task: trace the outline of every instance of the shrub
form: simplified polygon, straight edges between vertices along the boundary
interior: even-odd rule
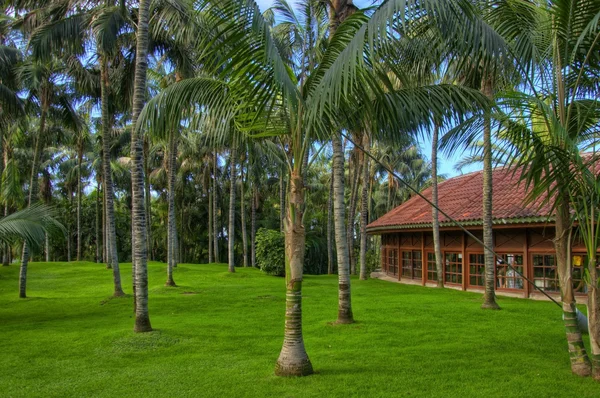
[[[273,230],[261,228],[256,232],[256,259],[257,265],[261,270],[270,275],[285,276],[285,238],[283,233],[277,230]],[[327,272],[327,248],[326,239],[317,233],[311,231],[306,235],[304,268],[303,272],[307,274],[321,274]]]
[[[285,250],[284,235],[280,231],[261,228],[257,231],[255,240],[256,244],[256,261],[259,268],[264,272],[270,275],[281,276],[285,276]]]

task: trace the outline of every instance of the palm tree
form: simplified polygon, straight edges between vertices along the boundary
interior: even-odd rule
[[[571,277],[572,271],[569,252],[572,223],[571,217],[572,203],[569,190],[573,169],[578,163],[580,142],[595,141],[595,131],[600,113],[598,102],[589,99],[589,94],[597,92],[597,85],[588,73],[599,64],[598,56],[600,47],[597,20],[600,10],[600,1],[557,0],[550,3],[520,2],[518,8],[505,3],[491,8],[490,19],[493,25],[510,46],[510,53],[515,54],[515,63],[521,75],[523,92],[502,92],[497,95],[498,106],[493,116],[505,131],[514,156],[511,165],[520,167],[522,178],[527,187],[532,187],[530,200],[547,195],[554,210],[556,236],[554,240],[566,335],[573,373],[584,376],[591,374],[592,369],[576,321],[576,306]],[[465,130],[471,134],[482,125],[480,121]],[[504,109],[510,109],[511,113],[503,113]]]
[[[377,53],[390,48],[382,45],[391,37],[375,33],[367,39],[366,31],[379,32],[378,28],[390,21],[404,22],[410,15],[398,11],[407,4],[401,0],[384,3],[369,19],[363,12],[356,13],[340,24],[328,41],[328,45],[319,62],[310,68],[310,57],[283,58],[267,24],[256,5],[245,1],[230,0],[204,6],[206,18],[216,37],[206,38],[206,67],[220,72],[220,78],[202,77],[184,80],[169,87],[150,101],[141,115],[137,128],[148,124],[168,127],[179,124],[182,117],[190,122],[190,128],[201,128],[190,115],[191,109],[201,109],[209,115],[201,119],[224,121],[213,127],[223,136],[233,118],[241,131],[261,135],[286,135],[288,146],[287,166],[289,178],[285,228],[286,278],[286,315],[284,343],[276,367],[277,375],[304,375],[312,373],[312,366],[305,349],[302,334],[302,290],[305,247],[304,210],[304,194],[305,156],[315,137],[329,138],[331,131],[340,131],[342,115],[351,116],[350,110],[362,104],[371,108],[379,129],[397,132],[397,126],[401,124],[398,109],[408,110],[401,118],[427,119],[428,115],[450,108],[462,110],[484,102],[479,94],[464,88],[449,86],[384,93],[385,100],[372,101],[381,95],[379,75],[364,60],[365,53],[379,59],[384,55]],[[435,2],[436,15],[448,16],[458,9],[455,4]],[[465,19],[450,25],[462,38]],[[434,93],[439,99],[439,104],[431,104],[430,97]],[[291,68],[285,62],[297,62]]]
[[[147,332],[152,330],[148,309],[147,249],[146,241],[147,237],[144,189],[143,137],[139,128],[134,128],[131,135],[131,148],[132,170],[131,177],[132,189],[132,260],[134,269],[135,301],[135,332]],[[146,92],[146,75],[148,63],[148,29],[150,10],[150,0],[140,0],[139,4],[136,37],[136,56],[132,119],[132,124],[136,127],[137,120],[145,102]]]
[[[46,141],[47,118],[52,114],[60,114],[64,125],[76,130],[81,129],[81,121],[71,104],[71,97],[57,78],[66,68],[55,59],[51,59],[46,62],[39,60],[29,60],[20,67],[21,80],[28,90],[31,99],[36,98],[39,103],[40,114],[38,131],[35,138],[34,150],[29,185],[28,208],[37,202],[39,185],[38,177],[40,170],[40,161]],[[26,298],[26,287],[27,269],[29,258],[29,246],[26,240],[23,245],[20,272],[19,294],[20,298]]]

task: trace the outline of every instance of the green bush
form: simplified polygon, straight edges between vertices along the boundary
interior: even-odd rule
[[[281,276],[285,276],[285,240],[284,235],[281,231],[261,228],[256,232],[256,261],[259,268],[264,272],[270,275]],[[327,249],[326,240],[317,233],[310,231],[306,236],[304,269],[303,272],[307,274],[322,274],[327,272]]]
[[[285,250],[284,235],[280,231],[261,228],[256,232],[256,261],[259,268],[264,272],[270,275],[279,276],[285,276]]]

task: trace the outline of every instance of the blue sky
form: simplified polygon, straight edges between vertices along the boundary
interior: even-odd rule
[[[456,176],[461,173],[454,170],[454,166],[461,157],[468,153],[458,153],[448,156],[440,153],[438,156],[439,166],[439,173],[444,174],[448,177]],[[425,154],[427,158],[430,158],[431,150],[431,141],[430,137],[421,138],[420,139],[420,144],[423,154]],[[365,7],[373,4],[374,0],[354,0],[354,4],[358,7]],[[260,8],[263,10],[271,6],[274,0],[256,0]],[[480,165],[475,165],[463,169],[463,173],[467,173],[472,171],[481,170],[482,166]],[[290,2],[294,2],[294,0],[287,0]]]

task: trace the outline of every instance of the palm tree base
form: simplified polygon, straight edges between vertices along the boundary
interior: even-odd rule
[[[171,279],[172,280],[167,280],[167,282],[165,284],[166,287],[177,287],[176,283]]]
[[[112,266],[109,264],[107,264],[106,267],[106,269],[112,269]]]
[[[116,290],[113,295],[113,297],[122,297],[126,296],[126,295],[123,290]]]
[[[338,319],[336,320],[335,324],[351,324],[355,323],[355,320],[354,320],[352,315],[348,316],[342,316],[338,315]]]
[[[485,302],[481,305],[481,309],[498,310],[502,309],[501,308],[496,302]]]
[[[600,380],[600,369],[594,369],[592,372],[592,367],[589,361],[585,361],[581,361],[573,362],[571,364],[571,369],[573,374],[583,377],[593,376],[595,380]]]
[[[148,317],[136,317],[134,328],[134,332],[139,333],[151,332],[153,330],[151,326],[150,321]]]
[[[306,376],[310,375],[314,373],[310,360],[308,358],[305,360],[297,363],[287,360],[278,360],[276,365],[275,372],[276,376]]]

